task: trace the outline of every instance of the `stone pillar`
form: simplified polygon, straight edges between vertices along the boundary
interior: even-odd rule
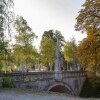
[[[55,74],[55,79],[60,80],[58,79],[62,79],[61,67],[60,58],[60,53],[59,40],[57,36],[56,48],[56,52],[55,65],[55,70],[54,68]]]

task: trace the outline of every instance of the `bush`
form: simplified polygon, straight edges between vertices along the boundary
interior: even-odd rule
[[[15,82],[8,76],[3,76],[2,81],[2,86],[5,88],[15,88]]]
[[[3,65],[0,61],[0,72],[1,70],[3,66]]]
[[[84,98],[91,97],[100,98],[100,78],[98,77],[99,78],[95,77],[97,78],[90,78],[92,79],[88,78],[87,78],[83,86],[83,88],[80,94],[80,97],[86,97]]]

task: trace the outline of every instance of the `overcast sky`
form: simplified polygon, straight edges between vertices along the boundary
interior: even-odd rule
[[[16,15],[20,15],[24,17],[24,19],[26,19],[29,25],[38,37],[37,42],[35,39],[34,43],[38,48],[41,37],[44,31],[47,31],[51,29],[58,30],[60,31],[65,38],[66,42],[68,39],[69,41],[72,36],[76,37],[75,38],[77,42],[78,41],[82,40],[85,36],[85,34],[80,34],[80,32],[76,32],[74,27],[76,22],[75,18],[78,16],[78,12],[80,11],[81,7],[81,5],[86,1],[84,0],[14,0],[15,2],[14,10],[16,14]]]

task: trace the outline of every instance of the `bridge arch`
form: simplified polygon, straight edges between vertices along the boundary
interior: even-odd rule
[[[67,93],[73,95],[74,95],[74,93],[71,87],[71,85],[70,87],[67,83],[61,82],[55,82],[50,85],[49,86],[47,90],[50,91],[56,92]]]

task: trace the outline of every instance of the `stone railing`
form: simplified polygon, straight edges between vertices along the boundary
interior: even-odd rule
[[[14,81],[31,81],[40,80],[44,80],[55,79],[55,72],[22,72],[24,73],[20,72],[14,72],[12,73],[1,73],[0,76],[0,81],[1,81],[3,76],[7,76],[11,77]],[[84,77],[88,74],[87,73],[86,71],[62,71],[61,74],[62,78],[66,78],[77,77]]]
[[[47,80],[54,79],[54,72],[23,72],[25,73],[19,72],[15,72],[11,73],[0,73],[0,88],[2,85],[2,78],[5,77],[10,77],[11,78],[14,83],[15,81],[16,87],[25,87],[25,83],[26,84],[30,82],[34,82],[33,83],[37,81]]]
[[[59,75],[62,75],[61,76],[60,81],[61,81],[61,79],[68,78],[73,78],[74,77],[75,78],[80,77],[84,77],[88,74],[87,73],[86,71],[63,71],[58,75],[59,74],[58,73],[52,72],[20,72],[6,73],[0,73],[0,88],[2,85],[2,78],[7,76],[11,78],[16,84],[16,87],[23,87],[26,85],[24,84],[30,83],[34,84],[33,83],[38,81],[42,81],[45,80],[43,81],[50,80],[59,80],[59,78],[56,78],[56,74],[57,75],[59,76],[60,77]]]
[[[62,78],[66,78],[77,77],[86,77],[87,75],[87,71],[63,71],[62,74]]]
[[[11,77],[12,80],[17,81],[31,81],[40,80],[53,79],[54,77],[54,72],[13,72],[11,73],[1,73],[0,76],[0,80],[2,80],[2,77],[7,76]]]

